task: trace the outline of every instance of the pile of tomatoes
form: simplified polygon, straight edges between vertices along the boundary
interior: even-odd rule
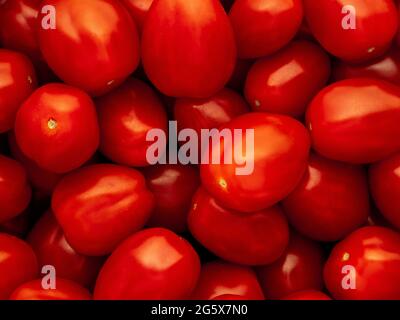
[[[392,0],[4,0],[0,2],[0,299],[213,299],[222,300],[273,299],[310,300],[347,299],[400,299],[400,57],[399,4]],[[255,164],[249,175],[237,175],[238,163],[192,165],[179,163],[148,165],[146,154],[151,144],[146,137],[152,128],[166,131],[172,119],[183,129],[254,130],[254,152],[244,155]]]

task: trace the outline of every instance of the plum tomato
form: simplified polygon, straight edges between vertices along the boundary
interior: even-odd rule
[[[307,301],[314,300],[332,300],[329,296],[322,292],[314,290],[304,290],[306,291],[301,291],[293,293],[290,294],[282,298],[282,300],[309,300]]]
[[[97,116],[94,104],[90,97],[84,92],[76,88],[61,84],[48,84],[36,90],[24,103],[18,111],[15,126],[15,134],[18,145],[23,153],[40,167],[48,171],[59,173],[64,173],[79,167],[92,157],[99,144],[99,129]]]
[[[101,270],[95,286],[94,298],[104,300],[112,299],[131,300],[162,300],[187,299],[196,285],[200,271],[200,261],[197,254],[188,242],[167,229],[159,228],[150,228],[134,234],[121,243],[108,259]]]
[[[231,77],[236,63],[236,48],[234,34],[228,18],[219,0],[155,0],[148,14],[143,28],[142,39],[142,61],[147,75],[153,84],[164,94],[175,97],[184,97],[203,98],[211,96],[221,90]]]
[[[272,207],[259,212],[249,213],[240,213],[225,209],[221,206],[201,188],[196,194],[194,198],[192,208],[189,214],[188,224],[192,235],[205,247],[219,257],[227,261],[244,265],[262,265],[271,263],[278,259],[284,251],[289,242],[289,233],[287,221],[280,207]]]
[[[235,136],[234,132],[238,130],[242,131],[242,138],[233,142],[232,149],[241,148],[245,145],[249,152],[242,152],[245,166],[234,161],[225,161],[224,149],[229,148],[222,133],[218,139],[212,139],[209,154],[213,156],[220,153],[220,164],[210,163],[201,165],[201,177],[203,185],[208,192],[224,207],[243,212],[252,212],[262,210],[275,204],[287,196],[296,186],[302,177],[306,168],[310,145],[310,141],[307,131],[300,122],[286,116],[255,112],[240,116],[220,128],[221,132],[226,129],[231,133],[231,137]],[[254,130],[254,144],[250,135],[247,130]],[[238,175],[238,169],[245,169],[242,175]]]
[[[337,82],[323,89],[313,100],[309,106],[306,115],[308,128],[310,129],[313,147],[319,153],[331,159],[352,163],[369,163],[381,160],[400,150],[400,125],[400,88],[386,81],[370,78],[357,78]]]
[[[313,239],[320,241],[336,241],[342,239],[351,232],[366,223],[370,212],[368,186],[367,174],[363,167],[330,160],[317,155],[312,154],[309,159],[308,168],[303,178],[296,188],[283,202],[283,207],[291,225],[295,227],[301,233]]]
[[[324,270],[324,276],[326,287],[335,299],[344,300],[400,300],[400,276],[399,272],[400,264],[400,236],[398,233],[386,228],[380,227],[365,227],[355,231],[334,247],[326,263]]]
[[[330,60],[326,53],[319,47],[311,42],[303,41],[297,41],[292,43],[287,47],[273,56],[270,56],[259,60],[253,65],[248,74],[245,86],[245,95],[248,102],[254,111],[263,111],[280,114],[284,114],[295,117],[301,117],[305,112],[307,105],[312,99],[324,86],[328,80],[330,75]]]
[[[85,167],[66,175],[55,188],[52,199],[52,208],[69,244],[79,253],[92,256],[99,256],[111,253],[120,242],[132,233],[141,229],[147,221],[154,206],[154,197],[147,189],[143,175],[134,169],[110,164],[99,164]]]
[[[256,58],[268,55],[275,52],[286,45],[297,33],[301,25],[303,18],[303,11],[302,0],[270,0],[266,1],[254,0],[236,0],[229,13],[229,17],[231,21],[235,33],[238,50],[238,56],[243,59]]]
[[[154,0],[122,0],[122,2],[126,7],[131,15],[137,26],[140,32],[142,30],[146,16]]]
[[[40,7],[51,6],[55,7],[55,17],[48,16],[50,13],[41,14],[38,23],[38,38],[41,51],[46,61],[53,71],[66,83],[84,90],[92,95],[101,95],[113,89],[123,82],[137,68],[140,58],[139,39],[137,30],[134,22],[125,8],[118,0],[43,0]],[[56,25],[44,28],[43,22],[52,21]]]

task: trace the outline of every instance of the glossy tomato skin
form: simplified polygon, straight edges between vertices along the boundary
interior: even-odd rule
[[[146,153],[148,149],[153,142],[146,141],[146,135],[152,129],[160,129],[167,133],[167,116],[163,106],[160,100],[156,94],[148,85],[141,81],[136,79],[129,79],[124,84],[108,94],[97,99],[96,103],[98,110],[101,138],[100,149],[104,155],[112,160],[113,162],[130,166],[147,166],[149,164],[146,158]]]
[[[297,41],[292,43],[287,47],[273,56],[266,57],[257,61],[250,70],[247,77],[245,87],[245,95],[248,102],[254,111],[264,111],[273,113],[284,114],[295,117],[299,117],[304,114],[308,104],[319,90],[321,90],[328,80],[330,73],[330,62],[329,58],[321,48],[311,42],[303,41]]]
[[[140,32],[142,30],[144,23],[146,17],[154,0],[122,0],[122,2],[128,10],[130,14],[135,22]]]
[[[14,127],[15,117],[19,107],[24,101],[36,88],[37,84],[35,72],[32,64],[27,57],[17,52],[3,49],[0,49],[0,120],[0,133],[6,132]]]
[[[136,26],[124,6],[116,0],[101,0],[97,1],[85,0],[46,0],[41,3],[41,7],[49,5],[54,7],[56,12],[56,24],[55,29],[46,29],[38,26],[38,37],[41,51],[46,61],[55,73],[66,83],[82,89],[92,95],[101,95],[113,89],[123,82],[136,68],[139,62],[139,40]],[[44,18],[43,14],[39,17]]]
[[[310,300],[332,300],[329,296],[322,292],[314,290],[308,290],[304,291],[301,291],[290,294],[282,298],[282,300]]]
[[[390,221],[391,224],[400,230],[400,201],[399,197],[400,187],[400,178],[399,174],[400,166],[400,154],[397,154],[387,159],[372,165],[369,171],[369,178],[371,193],[374,199],[376,205],[385,218]]]
[[[85,256],[78,253],[71,247],[67,241],[61,228],[57,222],[53,214],[49,211],[44,214],[32,229],[27,238],[29,243],[35,252],[40,266],[51,265],[56,269],[57,277],[59,277],[73,281],[83,286],[88,287],[93,284],[99,270],[103,262],[103,258],[89,257]]]
[[[299,291],[312,289],[320,291],[323,287],[323,266],[324,262],[322,249],[319,244],[308,239],[294,232],[291,232],[289,244],[285,251],[276,262],[258,268],[257,273],[259,281],[265,295],[266,299],[280,299],[292,293]]]
[[[329,160],[318,155],[311,154],[309,161],[308,168],[302,180],[295,189],[283,202],[283,208],[290,222],[298,231],[311,238],[320,241],[336,241],[342,239],[351,232],[367,222],[370,211],[367,175],[363,167]]]
[[[400,133],[400,128],[398,124],[400,120],[400,89],[396,86],[385,81],[371,78],[357,78],[337,82],[325,88],[314,98],[309,107],[306,114],[307,124],[310,130],[314,149],[319,153],[331,159],[352,163],[369,163],[381,160],[400,150],[400,141],[398,137]]]
[[[217,128],[229,122],[238,116],[246,113],[249,111],[249,107],[241,96],[237,93],[230,89],[224,88],[216,94],[207,98],[182,98],[176,99],[173,110],[175,120],[177,121],[178,129],[181,130],[189,128],[195,130],[199,136],[202,129],[210,129]]]
[[[23,284],[14,290],[9,300],[91,300],[91,296],[88,290],[73,282],[69,280],[67,280],[60,278],[56,278],[56,289],[43,289],[42,284],[42,279],[34,280]]]
[[[257,212],[245,214],[225,209],[221,206],[201,188],[196,194],[193,200],[193,204],[188,219],[189,228],[193,236],[205,247],[219,257],[227,261],[244,265],[261,265],[271,263],[279,258],[287,246],[289,239],[289,233],[287,221],[281,209],[277,206]]]
[[[0,299],[3,300],[8,299],[13,290],[24,282],[34,279],[37,275],[38,271],[38,265],[36,257],[30,246],[25,242],[13,236],[4,233],[0,233],[0,253],[3,257],[0,262],[0,272],[2,276],[0,278]]]
[[[192,199],[200,184],[200,178],[197,168],[185,165],[178,164],[176,165],[158,165],[147,168],[144,172],[148,188],[153,194],[155,198],[155,207],[148,223],[149,226],[156,227],[163,227],[178,233],[184,232],[187,228],[187,218],[190,210]]]
[[[398,21],[397,10],[392,0],[355,0],[349,1],[335,0],[331,1],[309,0],[303,1],[308,24],[312,32],[315,37],[327,51],[341,59],[348,61],[359,62],[375,58],[383,54],[389,47],[396,34],[398,26]],[[355,20],[355,24],[352,29],[349,29],[349,13]],[[349,11],[346,5],[351,5],[355,10],[355,15]]]
[[[10,158],[0,155],[0,199],[1,197],[0,206],[0,222],[4,222],[15,217],[26,209],[31,199],[31,190],[24,167],[18,162]]]
[[[196,285],[200,271],[200,262],[197,254],[188,242],[167,229],[159,228],[152,228],[137,232],[120,244],[108,259],[103,267],[97,280],[94,295],[94,299],[149,300],[164,300],[187,299]]]
[[[211,300],[228,295],[240,296],[244,300],[263,300],[264,298],[262,291],[257,280],[256,274],[251,268],[228,263],[221,261],[214,261],[202,265],[200,278],[194,291],[191,298],[194,300]]]
[[[300,180],[306,167],[310,144],[308,133],[300,122],[286,116],[255,112],[240,116],[222,127],[221,130],[228,129],[233,137],[234,129],[241,129],[243,145],[245,145],[246,137],[249,137],[249,155],[243,154],[248,164],[247,169],[251,169],[251,163],[254,162],[254,170],[246,170],[245,175],[237,175],[237,168],[244,167],[239,165],[225,163],[223,154],[224,146],[219,148],[221,153],[220,164],[212,164],[209,158],[210,164],[202,164],[201,169],[201,177],[203,185],[208,192],[224,207],[243,212],[252,212],[264,209],[275,204],[287,196],[295,187]],[[217,152],[219,146],[224,144],[224,139],[215,139],[211,144],[211,150],[210,155]],[[246,130],[254,130],[254,155],[251,149],[251,136]]]
[[[52,199],[52,209],[65,234],[66,239],[77,252],[87,255],[99,256],[111,253],[120,242],[132,233],[141,229],[148,219],[154,204],[154,197],[146,187],[143,175],[134,169],[110,164],[101,164],[84,167],[66,176],[59,183],[54,191]]]
[[[17,113],[15,128],[16,140],[22,152],[40,167],[46,170],[57,173],[64,173],[80,167],[95,153],[99,143],[99,129],[96,111],[93,102],[86,93],[78,89],[62,84],[48,84],[38,89],[26,100]]]
[[[400,275],[398,271],[400,267],[400,236],[398,233],[386,228],[380,227],[365,227],[355,231],[334,247],[328,259],[324,269],[324,276],[326,287],[335,299],[346,300],[396,300],[400,299]],[[347,274],[342,272],[344,266],[350,266],[355,268],[355,289],[349,290],[343,289],[342,284],[343,279]]]
[[[303,17],[303,9],[301,0],[270,0],[266,2],[255,0],[236,0],[229,13],[230,19],[235,32],[236,39],[238,50],[238,56],[243,59],[256,58],[268,55],[275,52],[286,45],[296,34],[300,27]]]
[[[142,60],[147,75],[152,82],[160,91],[168,96],[202,98],[208,97],[220,91],[228,81],[234,69],[236,60],[236,48],[234,36],[229,20],[222,6],[218,0],[193,0],[189,1],[183,0],[155,0],[150,10],[145,22],[142,35]]]

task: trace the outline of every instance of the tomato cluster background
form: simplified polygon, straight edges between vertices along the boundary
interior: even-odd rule
[[[0,299],[216,299],[220,300],[275,299],[302,300],[357,299],[400,299],[400,48],[398,1],[388,0],[64,0],[6,0],[0,2]],[[236,175],[237,164],[203,164],[199,166],[176,164],[147,166],[146,153],[151,143],[145,140],[149,130],[157,128],[167,131],[169,120],[176,120],[180,129],[254,129],[254,147],[254,171],[249,175]],[[56,289],[45,289],[41,272],[44,265],[56,267]],[[55,16],[55,28],[51,27],[52,12]],[[221,141],[210,146],[216,151]]]

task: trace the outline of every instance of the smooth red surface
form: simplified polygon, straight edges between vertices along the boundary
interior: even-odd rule
[[[141,31],[143,27],[145,19],[150,8],[154,0],[122,0],[122,2],[126,7],[134,20],[139,30]]]
[[[301,0],[270,0],[266,1],[254,0],[236,0],[229,13],[230,20],[234,29],[238,48],[238,54],[240,58],[256,58],[268,55],[278,50],[286,45],[296,34],[300,27],[303,17],[303,9]]]
[[[283,208],[291,224],[300,232],[309,237],[319,241],[336,241],[342,239],[351,232],[366,223],[370,212],[367,175],[364,167],[333,161],[314,154],[310,156],[308,168],[302,180],[295,189],[283,202]]]
[[[129,300],[133,299],[144,300],[158,300],[187,299],[195,286],[199,276],[200,268],[200,262],[197,254],[188,242],[167,229],[153,228],[138,232],[125,240],[110,256],[103,267],[97,280],[94,295],[94,299],[116,299]]]
[[[54,191],[52,199],[52,209],[65,234],[67,240],[76,251],[83,254],[98,256],[111,253],[121,241],[131,234],[141,229],[148,219],[154,204],[154,197],[146,187],[143,175],[134,169],[110,164],[100,164],[86,167],[76,171],[64,177]]]
[[[291,44],[273,56],[269,56],[259,60],[252,66],[247,76],[245,87],[245,96],[252,109],[256,111],[264,111],[273,113],[284,114],[295,117],[299,117],[304,114],[308,104],[312,99],[324,86],[328,80],[330,75],[330,61],[328,55],[319,47],[311,42],[303,41],[291,42]]]
[[[383,300],[400,299],[400,276],[399,272],[400,264],[400,234],[389,229],[380,227],[365,227],[355,231],[345,239],[334,247],[326,263],[324,271],[324,275],[326,287],[335,299],[348,299],[357,300],[374,299]],[[352,290],[345,290],[342,286],[342,281],[346,274],[342,274],[342,268],[347,265],[355,267],[355,272],[356,288]]]
[[[155,0],[150,10],[143,28],[142,39],[142,61],[147,75],[154,85],[163,93],[169,96],[180,97],[194,97],[199,98],[211,96],[223,88],[230,78],[234,69],[236,60],[236,49],[233,31],[228,18],[222,6],[218,0]]]
[[[257,212],[244,214],[225,209],[218,204],[204,189],[199,189],[194,198],[192,208],[189,214],[188,222],[191,233],[200,243],[216,255],[224,260],[244,265],[261,265],[271,263],[278,259],[285,249],[289,240],[289,233],[287,221],[280,207],[273,207]]]
[[[282,300],[306,300],[310,301],[317,300],[332,300],[331,298],[324,293],[319,291],[313,290],[308,290],[306,291],[302,291],[293,293],[282,298]]]
[[[386,81],[370,78],[357,78],[337,82],[323,89],[312,101],[307,111],[307,125],[310,130],[314,149],[319,153],[331,159],[353,163],[368,163],[381,160],[400,150],[400,125],[400,88]]]
[[[324,260],[322,249],[319,244],[308,239],[294,232],[290,233],[290,241],[288,247],[278,260],[272,264],[257,268],[257,273],[259,281],[265,295],[266,299],[280,299],[295,292],[312,289],[319,290],[323,289],[323,277],[322,275]]]
[[[245,133],[247,129],[254,129],[254,154],[243,155],[247,161],[254,160],[254,171],[248,175],[236,175],[236,168],[243,167],[236,164],[224,164],[223,154],[224,148],[224,140],[217,139],[213,146],[212,144],[210,154],[215,153],[212,149],[218,150],[220,144],[221,164],[205,164],[201,166],[201,177],[204,188],[222,205],[238,211],[249,212],[261,210],[273,205],[287,196],[295,187],[300,180],[306,168],[309,149],[309,135],[301,123],[289,117],[264,113],[250,113],[238,117],[223,127],[229,129],[233,137],[233,129],[243,129],[242,142],[244,147],[246,139]]]
[[[2,275],[0,278],[0,299],[3,300],[8,299],[15,288],[25,282],[35,278],[38,272],[38,264],[34,252],[28,244],[22,240],[10,235],[4,233],[0,233],[0,274]]]
[[[139,39],[136,27],[128,12],[118,0],[46,0],[41,3],[42,7],[48,5],[54,6],[56,13],[56,29],[50,29],[38,28],[38,37],[41,51],[46,61],[56,74],[66,83],[80,88],[93,95],[101,95],[111,90],[123,82],[137,67],[140,59]],[[42,19],[45,15],[41,14]]]

